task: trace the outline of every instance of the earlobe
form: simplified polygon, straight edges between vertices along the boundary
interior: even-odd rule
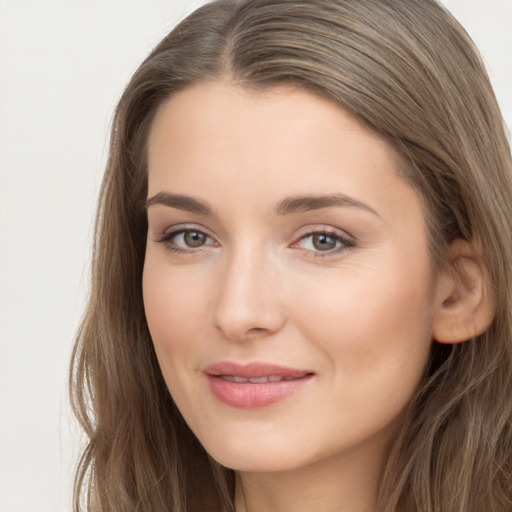
[[[466,341],[482,333],[489,327],[493,320],[495,312],[494,294],[490,282],[486,261],[479,244],[457,239],[448,248],[443,269],[438,277],[436,302],[436,310],[433,327],[433,338],[440,343],[452,344]]]

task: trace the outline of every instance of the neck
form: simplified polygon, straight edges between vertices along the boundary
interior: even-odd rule
[[[332,458],[295,470],[283,472],[241,472],[237,474],[235,501],[236,512],[309,512],[313,510],[317,512],[374,512],[376,508],[376,499],[380,477],[382,473],[383,459],[376,464],[375,459],[357,458],[348,456],[343,460]]]

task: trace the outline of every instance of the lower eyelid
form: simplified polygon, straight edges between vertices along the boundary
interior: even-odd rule
[[[301,250],[316,257],[328,256],[332,256],[352,248],[356,245],[352,238],[345,235],[329,229],[316,229],[302,235],[293,242],[290,247]],[[173,252],[180,252],[184,253],[191,252],[199,252],[202,248],[206,248],[219,245],[214,238],[207,233],[206,230],[193,226],[175,226],[177,227],[153,237],[154,242],[164,244],[167,249]],[[320,249],[299,247],[301,241],[317,234],[323,234],[333,238],[336,242],[336,246],[331,249],[322,250]],[[189,247],[184,244],[178,244],[174,242],[173,238],[190,231],[196,231],[205,235],[207,239],[203,245],[195,247]]]
[[[209,238],[213,238],[204,228],[192,225],[178,225],[176,226],[168,227],[162,230],[158,230],[155,235],[153,239],[155,241],[164,241],[179,235],[180,234],[191,231],[195,231],[203,234]]]
[[[162,233],[159,237],[152,239],[157,243],[161,243],[165,246],[167,250],[178,253],[196,253],[202,250],[201,249],[219,245],[213,237],[208,234],[205,230],[192,227],[181,227]],[[179,244],[174,241],[175,238],[188,232],[197,232],[205,235],[206,239],[205,244],[195,247],[189,247],[185,244]]]
[[[354,244],[352,237],[334,231],[324,230],[315,230],[304,234],[297,238],[296,244],[299,241],[315,235],[325,235],[333,238],[338,241],[342,243],[349,244]]]
[[[303,235],[294,242],[290,247],[303,251],[307,256],[318,257],[323,257],[336,256],[348,250],[352,249],[356,245],[353,239],[330,230],[323,230],[319,229],[310,232]],[[300,247],[300,242],[306,238],[314,236],[316,234],[324,234],[335,239],[336,243],[335,247],[331,249],[323,250],[312,248],[308,248]]]

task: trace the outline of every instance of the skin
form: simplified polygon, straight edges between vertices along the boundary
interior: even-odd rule
[[[163,192],[189,196],[209,206],[212,212],[187,211],[183,205],[168,206],[155,199],[148,206],[149,226],[143,285],[147,321],[166,383],[185,420],[212,458],[238,472],[237,507],[252,511],[343,511],[358,512],[375,510],[375,495],[385,458],[404,410],[422,380],[429,357],[435,315],[442,301],[429,257],[423,211],[419,197],[397,174],[397,156],[387,142],[362,126],[346,112],[326,100],[286,86],[257,93],[229,83],[203,83],[173,96],[158,112],[149,136],[149,199]],[[218,361],[265,362],[311,371],[314,375],[300,391],[277,403],[257,409],[235,408],[220,402],[211,392],[203,368]],[[342,195],[356,202],[282,214],[275,209],[289,197]],[[168,235],[184,228],[204,232],[203,245],[188,247],[184,234]],[[310,233],[328,233],[335,249],[319,250]]]

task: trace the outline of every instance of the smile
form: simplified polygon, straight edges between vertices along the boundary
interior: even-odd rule
[[[217,399],[228,406],[247,409],[265,407],[285,399],[301,390],[305,384],[315,375],[311,372],[262,363],[252,363],[248,365],[240,365],[229,362],[224,362],[209,366],[204,370],[208,380],[210,390]]]
[[[271,382],[273,383],[278,382],[285,380],[293,380],[298,377],[286,377],[275,375],[261,377],[255,378],[244,377],[229,375],[220,375],[219,377],[231,382],[240,383],[245,383],[247,382],[255,384],[259,384]]]

